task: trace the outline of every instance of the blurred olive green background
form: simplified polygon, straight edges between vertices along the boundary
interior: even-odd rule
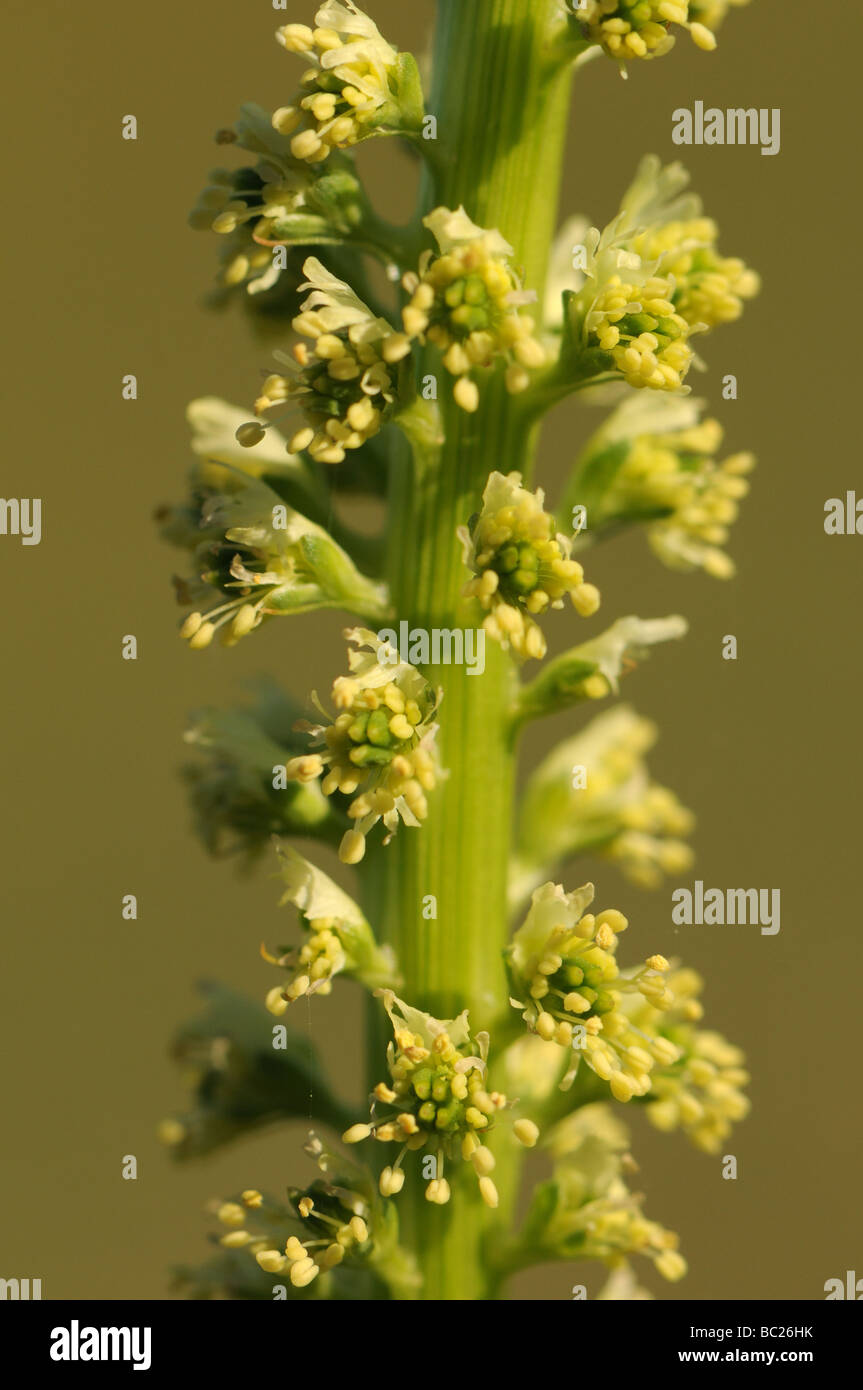
[[[277,888],[265,869],[244,882],[229,864],[209,862],[194,838],[177,772],[188,711],[238,699],[245,679],[269,668],[298,691],[327,686],[344,660],[338,615],[273,623],[231,652],[190,653],[178,639],[169,575],[183,560],[161,545],[150,518],[155,505],[183,495],[186,400],[208,393],[249,404],[268,356],[238,312],[212,316],[200,306],[215,269],[216,237],[190,231],[184,221],[208,168],[226,161],[211,139],[247,98],[272,108],[288,100],[300,68],[272,40],[277,23],[310,18],[311,0],[282,15],[265,0],[131,5],[9,2],[6,85],[4,453],[0,493],[43,498],[43,541],[37,548],[0,536],[3,607],[3,1114],[0,1276],[42,1277],[45,1298],[166,1297],[168,1265],[205,1254],[206,1199],[248,1185],[277,1190],[298,1174],[302,1125],[265,1134],[197,1166],[174,1168],[153,1136],[158,1119],[184,1102],[167,1050],[174,1026],[197,1009],[194,981],[211,975],[261,998],[272,982],[257,945],[278,938]],[[602,898],[634,916],[629,950],[681,952],[707,976],[707,1020],[747,1048],[754,1112],[725,1148],[739,1159],[738,1181],[722,1181],[720,1163],[633,1118],[649,1214],[680,1231],[692,1275],[674,1290],[644,1275],[663,1297],[822,1299],[824,1281],[863,1263],[855,1157],[859,1156],[859,605],[863,538],[824,536],[823,502],[859,485],[859,192],[851,183],[852,132],[858,128],[858,39],[816,19],[802,0],[758,0],[727,22],[717,54],[701,55],[683,38],[670,58],[635,67],[627,83],[605,61],[588,66],[577,82],[562,210],[607,221],[643,152],[684,158],[728,249],[762,271],[765,290],[739,323],[704,342],[710,372],[693,382],[726,427],[728,451],[753,447],[761,462],[731,544],[740,572],[731,585],[663,571],[636,534],[590,558],[604,607],[591,632],[620,614],[683,612],[692,624],[688,640],[657,653],[627,681],[624,697],[663,726],[652,772],[699,812],[697,874],[707,885],[781,888],[782,932],[767,938],[751,927],[671,928],[669,887],[640,895],[609,867],[585,863],[567,875],[569,886],[596,875]],[[699,98],[709,105],[782,108],[782,153],[767,159],[755,148],[675,148],[670,113]],[[361,1095],[358,998],[350,986],[295,1018],[320,1044],[346,1094]],[[406,214],[415,170],[389,141],[366,148],[362,161],[382,208]],[[425,46],[433,1],[368,0],[372,16],[401,48]],[[584,409],[561,409],[546,432],[540,478],[554,490],[587,428]],[[523,1279],[517,1297],[567,1299],[579,1273],[560,1266]],[[584,718],[553,720],[527,744],[533,756]],[[558,646],[587,631],[572,614],[547,625]],[[121,118],[131,112],[140,122],[137,143],[121,140]],[[721,660],[721,638],[732,632],[740,643],[737,663]],[[721,377],[738,375],[739,401],[721,401]],[[139,400],[121,401],[123,374],[138,375]],[[121,919],[121,896],[138,895],[138,922]],[[124,633],[138,637],[138,661],[120,659]],[[121,1180],[123,1155],[138,1156],[138,1181]],[[591,1294],[599,1288],[596,1267],[583,1271]]]

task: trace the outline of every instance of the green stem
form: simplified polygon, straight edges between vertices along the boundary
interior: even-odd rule
[[[364,880],[368,913],[380,938],[395,946],[408,1001],[445,1019],[468,1006],[474,1031],[506,1012],[507,994],[501,955],[508,935],[507,872],[512,826],[514,763],[509,717],[516,677],[510,657],[488,642],[484,674],[471,675],[465,666],[429,667],[424,674],[443,690],[440,743],[448,778],[430,800],[429,818],[419,830],[403,829],[388,847],[370,849]],[[556,223],[571,70],[552,50],[560,31],[558,0],[440,0],[431,109],[438,117],[439,157],[424,179],[421,210],[462,204],[478,225],[500,229],[513,246],[526,283],[541,298],[551,240]],[[398,617],[422,628],[476,626],[477,616],[460,598],[466,575],[455,531],[477,510],[487,477],[492,470],[529,472],[536,440],[536,424],[495,378],[484,383],[479,411],[469,416],[451,403],[452,383],[431,349],[419,367],[419,377],[434,373],[439,383],[440,426],[413,447],[413,460],[393,471],[387,577]],[[494,1214],[481,1203],[472,1174],[459,1179],[455,1162],[446,1170],[454,1194],[446,1209],[427,1204],[417,1161],[408,1161],[408,1179],[399,1201],[402,1230],[423,1268],[425,1299],[483,1299],[494,1289],[482,1247],[497,1222],[510,1223],[518,1178],[518,1156],[510,1139],[495,1146],[500,1209]],[[370,1083],[381,1079],[387,1033],[376,1007],[371,1030]],[[436,918],[422,915],[429,898],[436,900]]]

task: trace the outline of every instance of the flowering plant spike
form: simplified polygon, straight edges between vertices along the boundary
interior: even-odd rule
[[[186,771],[198,829],[209,851],[268,861],[282,886],[281,911],[246,940],[265,960],[258,1000],[210,984],[206,1015],[180,1032],[175,1049],[196,1082],[192,1102],[159,1130],[178,1158],[190,1158],[285,1118],[312,1121],[306,1150],[320,1176],[268,1196],[251,1184],[216,1201],[212,1259],[177,1276],[190,1298],[483,1300],[509,1297],[511,1275],[538,1263],[589,1259],[599,1267],[591,1297],[635,1300],[687,1273],[677,1238],[629,1188],[631,1112],[715,1155],[748,1108],[743,1054],[702,1022],[702,980],[681,961],[664,957],[613,903],[620,873],[646,891],[689,870],[692,814],[646,767],[658,730],[632,708],[639,661],[687,634],[683,617],[610,611],[594,581],[599,546],[622,529],[642,529],[655,559],[633,546],[633,563],[730,578],[732,529],[754,460],[722,449],[722,429],[691,388],[707,336],[739,318],[760,285],[754,270],[724,252],[682,165],[645,156],[604,229],[569,208],[555,231],[571,80],[590,55],[607,64],[597,82],[666,56],[681,32],[707,55],[734,0],[441,0],[430,81],[353,0],[296,0],[297,13],[278,30],[288,87],[272,110],[249,103],[217,137],[233,166],[212,171],[191,218],[221,245],[215,300],[245,305],[258,344],[244,404],[204,398],[189,406],[193,458],[187,499],[158,513],[165,539],[185,551],[180,634],[193,651],[234,644],[274,619],[294,647],[312,609],[341,613],[348,653],[321,694],[304,688],[291,654],[292,689],[261,681],[241,710],[199,710],[185,736],[196,761]],[[601,384],[609,405],[554,498],[535,478],[539,426],[554,403]],[[387,159],[386,139],[405,142],[425,164],[411,221],[396,227],[374,210],[354,153]],[[317,1026],[368,1063],[366,1096],[345,1096],[327,1079],[313,1042]],[[515,793],[519,740],[525,725],[557,712],[559,738]],[[349,1038],[336,1002],[350,979],[369,996],[366,1038]],[[351,523],[351,501],[365,494],[387,509],[379,535]],[[546,1173],[520,1203],[525,1150],[542,1154]],[[585,884],[576,859],[589,850],[602,882]]]

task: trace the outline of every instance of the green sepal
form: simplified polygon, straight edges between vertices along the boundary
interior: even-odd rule
[[[522,688],[517,700],[515,717],[518,724],[527,719],[540,717],[569,707],[591,697],[584,690],[584,681],[600,672],[598,663],[581,656],[578,647],[561,655],[547,664],[536,679]]]
[[[392,1201],[383,1201],[377,1210],[373,1247],[368,1258],[369,1273],[381,1279],[390,1297],[402,1301],[411,1301],[419,1298],[422,1287],[422,1279],[415,1256],[408,1248],[400,1243],[400,1228],[399,1215],[396,1203]]]
[[[297,213],[273,223],[270,229],[272,242],[288,247],[324,245],[338,245],[344,243],[346,236],[324,217]]]
[[[516,728],[528,718],[534,718],[566,708],[587,698],[601,698],[606,694],[617,691],[620,677],[630,662],[643,658],[654,644],[683,637],[687,630],[686,621],[679,615],[647,620],[630,615],[617,620],[600,635],[564,653],[546,665],[535,680],[520,690],[513,713],[513,723]],[[584,682],[592,676],[601,676],[606,688],[595,692],[586,690]]]
[[[345,551],[327,535],[310,533],[302,536],[299,543],[303,559],[315,576],[320,587],[332,602],[340,604],[370,619],[384,619],[392,614],[387,585],[371,581],[361,574]]]
[[[370,210],[365,194],[357,177],[349,168],[343,168],[322,174],[313,181],[306,195],[306,211],[292,213],[287,217],[269,224],[272,241],[288,246],[324,244],[337,245],[356,237],[362,240],[362,225]]]
[[[613,487],[619,471],[632,453],[632,440],[621,439],[576,464],[565,489],[559,512],[560,525],[567,528],[571,526],[573,508],[578,505],[583,506],[587,514],[586,530],[589,536],[635,523],[656,520],[669,515],[672,509],[668,507],[632,505],[621,510],[611,509],[604,503],[604,499]]]
[[[533,1191],[529,1207],[520,1234],[520,1244],[527,1250],[541,1245],[542,1237],[558,1205],[560,1198],[559,1184],[553,1179],[548,1179],[537,1184]]]
[[[582,330],[582,321],[576,302],[580,296],[580,291],[566,290],[562,293],[563,313],[563,328],[560,354],[555,372],[562,375],[574,386],[587,380],[616,370],[612,354],[596,347],[590,348],[585,345]]]
[[[603,522],[602,498],[614,484],[617,474],[631,452],[630,442],[621,440],[583,462],[577,463],[567,483],[561,503],[559,515],[569,529],[573,508],[577,505],[585,506],[587,514],[587,528],[592,531]]]
[[[330,171],[319,176],[315,181],[308,196],[309,204],[336,225],[342,226],[347,230],[358,227],[362,221],[368,204],[360,181],[350,169],[344,168]]]
[[[280,864],[280,873],[285,889],[279,905],[290,903],[297,908],[303,919],[309,923],[322,918],[331,919],[346,956],[343,974],[358,981],[370,990],[399,987],[401,982],[392,949],[389,945],[380,946],[368,921],[357,903],[326,874],[290,846],[283,848],[276,843]],[[287,954],[292,948],[281,949],[281,954]]]
[[[421,129],[425,113],[424,97],[419,69],[415,59],[411,53],[399,53],[396,67],[395,84],[395,95],[401,114],[400,127],[410,131],[417,131]]]
[[[267,596],[265,612],[282,614],[287,613],[303,613],[334,605],[337,601],[326,593],[322,586],[312,582],[304,583],[293,582],[272,590]]]

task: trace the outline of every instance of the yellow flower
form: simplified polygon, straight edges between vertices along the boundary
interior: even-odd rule
[[[579,374],[584,378],[613,373],[634,387],[679,392],[695,357],[690,341],[693,335],[739,317],[744,301],[759,292],[759,278],[738,259],[723,258],[717,250],[717,224],[702,215],[700,199],[685,191],[690,177],[679,162],[663,167],[655,155],[644,158],[615,218],[602,233],[594,227],[583,235],[584,269],[580,282],[574,273],[571,279],[580,286],[565,298],[569,332]]]
[[[637,257],[642,264],[654,267],[657,274],[672,283],[674,310],[695,330],[705,330],[740,317],[744,301],[755,296],[760,288],[760,278],[739,259],[720,256],[717,245],[719,231],[716,223],[703,215],[700,198],[688,191],[689,175],[679,161],[663,167],[657,156],[645,156],[621,204],[620,228],[628,253]]]
[[[622,63],[632,59],[652,59],[667,53],[675,43],[670,28],[674,25],[687,29],[696,46],[708,52],[717,47],[712,25],[721,17],[728,0],[698,4],[690,0],[583,0],[577,12],[587,37],[602,47],[606,54]],[[731,0],[731,3],[745,3],[745,0]]]
[[[277,30],[277,39],[287,51],[297,54],[310,64],[302,78],[303,96],[294,104],[278,109],[272,117],[274,128],[291,137],[291,152],[296,159],[315,164],[327,158],[334,149],[345,149],[376,133],[417,130],[422,119],[422,99],[415,62],[407,55],[401,55],[382,36],[374,23],[350,0],[327,0],[317,11],[314,29],[302,24],[288,24]]]
[[[236,125],[218,135],[220,144],[234,144],[259,156],[256,164],[232,170],[221,168],[213,170],[190,215],[190,224],[197,229],[215,230],[225,240],[226,248],[220,280],[224,290],[243,283],[251,295],[273,287],[281,272],[274,261],[271,246],[276,225],[305,207],[306,197],[312,186],[311,171],[292,157],[287,139],[275,132],[265,111],[254,103],[243,104]]]
[[[615,369],[631,387],[676,390],[680,388],[695,355],[688,341],[692,329],[684,317],[676,312],[672,298],[675,289],[669,279],[654,275],[639,283],[614,274],[603,286],[593,301],[585,317],[584,323],[588,344],[611,356]]]
[[[369,1173],[343,1159],[338,1175],[331,1172],[335,1159],[313,1133],[304,1149],[315,1161],[329,1180],[316,1179],[308,1188],[288,1187],[288,1205],[273,1200],[254,1189],[245,1190],[239,1200],[221,1204],[216,1213],[221,1223],[231,1229],[218,1242],[228,1250],[244,1250],[265,1274],[284,1281],[294,1292],[306,1289],[322,1275],[346,1263],[355,1267],[374,1266],[381,1254],[380,1210]]]
[[[347,813],[356,824],[342,839],[339,858],[348,863],[358,863],[365,853],[365,835],[381,819],[387,829],[386,844],[401,822],[414,827],[427,817],[426,793],[435,787],[439,774],[435,745],[437,696],[413,665],[401,661],[396,650],[367,629],[350,629],[345,635],[359,650],[349,652],[350,675],[337,678],[333,686],[333,701],[339,713],[330,716],[318,701],[318,707],[330,723],[306,727],[323,749],[287,762],[287,777],[306,783],[320,779],[325,796],[338,792],[353,798]]]
[[[352,1126],[343,1137],[343,1142],[356,1143],[373,1136],[377,1141],[401,1145],[395,1162],[384,1169],[379,1185],[382,1196],[396,1195],[403,1187],[405,1154],[418,1153],[427,1185],[426,1200],[444,1206],[452,1195],[446,1173],[446,1160],[459,1159],[472,1166],[483,1202],[492,1208],[497,1206],[497,1192],[491,1175],[495,1166],[495,1157],[485,1141],[496,1119],[507,1110],[507,1096],[487,1089],[488,1034],[471,1034],[467,1010],[453,1020],[440,1020],[406,1004],[389,989],[379,992],[393,1027],[394,1037],[387,1050],[389,1082],[380,1082],[372,1094],[371,1123]],[[514,1123],[514,1137],[528,1148],[538,1139],[538,1128],[526,1119]]]
[[[743,313],[744,301],[759,293],[760,278],[738,258],[724,258],[718,252],[716,245],[719,233],[717,225],[711,218],[699,218],[669,222],[660,228],[636,235],[631,242],[632,250],[646,262],[657,261],[664,277],[674,285],[673,299],[675,312],[690,325],[697,325],[707,329],[736,320]]]
[[[656,726],[624,705],[616,705],[590,722],[582,731],[558,744],[530,776],[521,801],[516,853],[511,872],[513,900],[518,903],[555,868],[573,855],[589,851],[615,861],[626,876],[643,887],[657,887],[664,874],[684,873],[691,863],[691,851],[683,838],[692,831],[693,817],[672,792],[651,779],[644,756],[658,738]]]
[[[596,914],[587,912],[595,894],[591,883],[567,895],[561,886],[549,882],[534,892],[527,918],[511,939],[506,956],[513,996],[511,1005],[520,1010],[529,1031],[558,1046],[569,1059],[560,1089],[570,1088],[582,1061],[609,1086],[614,1098],[623,1102],[648,1093],[655,1064],[677,1059],[677,1050],[664,1039],[658,1043],[633,1024],[623,1006],[625,999],[646,1000],[660,1013],[674,1001],[665,981],[668,961],[652,955],[642,967],[624,974],[615,959],[619,936],[629,925],[622,913],[613,909]]]
[[[279,851],[282,878],[286,888],[279,904],[291,903],[298,909],[304,932],[303,944],[276,957],[261,947],[264,960],[289,971],[288,981],[267,993],[267,1008],[279,1017],[293,1000],[316,993],[324,995],[331,993],[333,977],[342,972],[373,989],[395,979],[394,959],[391,948],[378,946],[371,929],[358,905],[325,874],[291,848]]]
[[[288,441],[292,453],[307,451],[317,463],[341,463],[347,451],[357,449],[379,432],[396,397],[395,366],[410,350],[410,343],[383,319],[376,317],[345,283],[330,274],[316,258],[308,258],[303,268],[308,280],[301,288],[311,290],[292,326],[298,334],[312,343],[299,342],[292,351],[294,370],[290,376],[271,374],[265,381],[254,410],[260,415],[286,404],[300,407],[306,422]]]
[[[667,977],[667,986],[674,999],[672,1005],[660,1012],[647,1000],[630,999],[628,1011],[633,1025],[665,1040],[677,1053],[677,1061],[657,1070],[654,1076],[647,1109],[648,1117],[657,1128],[666,1131],[681,1128],[699,1149],[717,1154],[730,1134],[733,1124],[746,1117],[751,1106],[743,1091],[749,1079],[742,1050],[716,1032],[695,1027],[703,1013],[699,997],[704,984],[700,977],[693,969],[680,967],[671,970]]]
[[[584,1105],[555,1127],[546,1138],[545,1147],[553,1158],[552,1179],[537,1188],[525,1223],[536,1258],[599,1259],[615,1270],[627,1256],[640,1255],[650,1259],[661,1276],[674,1282],[686,1273],[686,1263],[678,1251],[678,1235],[644,1216],[641,1207],[642,1198],[632,1195],[623,1175],[634,1166],[628,1153],[629,1133],[605,1103]]]
[[[746,476],[755,465],[752,455],[742,452],[716,462],[724,431],[716,420],[700,420],[702,404],[699,400],[639,396],[624,402],[585,447],[568,490],[586,507],[592,534],[635,521],[646,520],[649,545],[666,566],[682,570],[700,568],[714,577],[727,578],[734,574],[734,563],[722,548],[749,488]]]
[[[446,370],[457,379],[454,391],[455,402],[468,413],[478,409],[479,389],[475,378],[478,370],[504,364],[506,389],[512,393],[522,392],[529,385],[529,371],[545,364],[545,351],[533,332],[535,319],[519,311],[536,297],[523,289],[511,262],[513,249],[496,230],[484,230],[472,222],[462,207],[455,211],[440,206],[423,220],[438,242],[439,253],[424,252],[418,274],[407,274],[402,281],[411,297],[402,314],[407,336],[430,341],[441,352]]]
[[[488,613],[482,624],[490,637],[513,650],[519,658],[541,658],[546,652],[545,638],[534,618],[551,608],[562,609],[566,594],[582,617],[591,615],[599,608],[600,594],[593,585],[585,583],[582,566],[571,558],[571,540],[555,531],[554,517],[544,511],[542,489],[531,492],[521,486],[521,475],[492,472],[484,489],[482,510],[466,528],[459,528],[465,564],[474,574],[463,590],[465,597],[476,597]]]
[[[271,617],[334,606],[347,607],[371,617],[383,617],[388,611],[387,589],[361,575],[348,554],[320,526],[282,501],[281,495],[261,479],[226,463],[220,467],[211,460],[193,471],[191,505],[162,512],[164,538],[186,547],[191,553],[194,573],[187,579],[174,581],[179,602],[194,609],[180,626],[180,633],[194,651],[208,647],[218,632],[223,645],[231,647]]]
[[[238,288],[245,289],[250,307],[269,306],[278,287],[279,303],[287,303],[302,281],[301,267],[307,253],[303,245],[347,241],[357,234],[369,209],[359,180],[346,158],[338,158],[323,174],[292,155],[289,138],[273,128],[269,114],[254,103],[245,103],[233,128],[218,132],[217,143],[236,146],[255,155],[255,162],[235,169],[214,168],[189,218],[192,227],[218,233],[222,252],[216,303]],[[282,255],[273,254],[276,246],[285,248]]]

